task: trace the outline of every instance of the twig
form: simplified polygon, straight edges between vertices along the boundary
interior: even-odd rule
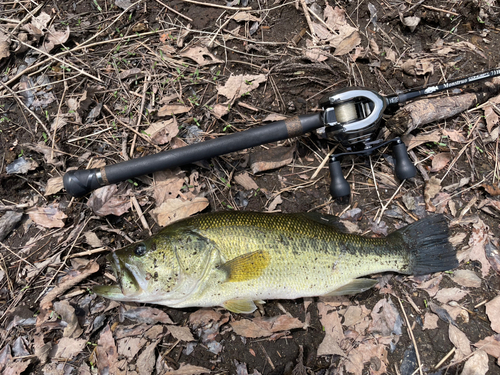
[[[12,282],[8,274],[8,269],[4,258],[2,254],[0,252],[0,256],[2,261],[2,265],[0,265],[0,268],[3,269],[5,276],[6,277],[9,290],[12,299],[14,299],[15,298],[13,286]]]
[[[64,88],[61,99],[59,104],[55,122],[54,125],[53,139],[52,140],[51,159],[55,158],[54,157],[54,153],[55,143],[56,134],[58,127],[60,119],[60,116],[62,104],[68,87],[67,82],[68,81],[64,80]],[[63,77],[64,75],[64,69],[63,71]]]
[[[205,6],[213,7],[223,9],[231,10],[235,11],[252,10],[252,8],[250,7],[233,7],[220,5],[216,4],[200,2],[192,0],[180,0],[182,1],[198,5]]]
[[[448,13],[455,16],[459,16],[459,14],[452,11],[439,8],[438,8],[431,6],[423,4],[421,4],[422,7],[433,10],[445,13]]]
[[[435,367],[434,365],[434,369],[436,369],[440,367],[455,351],[456,349],[454,346],[441,360]]]
[[[149,82],[151,77],[147,76],[144,81],[142,93],[141,107],[140,108],[136,125],[136,129],[138,129],[142,119],[142,114],[144,109],[146,94],[148,84],[148,80]],[[135,132],[134,135],[132,142],[130,153],[130,157],[133,157],[135,145],[137,138],[137,132]]]
[[[28,13],[14,28],[10,33],[9,36],[12,36],[22,24],[31,19],[34,15],[36,13],[45,5],[45,1],[44,3],[40,4],[31,12],[28,11],[27,13]],[[11,22],[14,20],[8,20]]]
[[[186,16],[172,8],[165,4],[159,0],[156,0],[156,1],[170,11],[182,17],[191,22],[193,22],[193,19],[189,18],[191,17]]]
[[[95,249],[89,250],[71,255],[68,259],[76,258],[79,257],[86,256],[102,252],[108,251],[111,250],[107,247],[100,247]]]
[[[321,163],[313,174],[310,179],[314,179],[318,174],[320,171],[326,164],[330,159],[330,157],[336,149],[338,145],[335,145],[332,149],[325,157]]]
[[[307,10],[323,25],[330,31],[335,35],[339,35],[339,33],[337,32],[330,26],[325,22],[315,13],[309,8],[306,5]]]
[[[145,230],[146,229],[147,229],[149,233],[149,235],[152,235],[152,233],[148,223],[147,224],[147,220],[145,218],[141,208],[135,196],[132,196],[131,199],[133,205],[138,214],[140,220]]]
[[[88,77],[101,83],[105,83],[101,79],[90,74],[68,62],[65,62],[57,57],[30,45],[16,38],[15,38],[20,44],[29,48],[37,52],[46,56],[50,59],[57,61],[66,66],[71,67],[71,68]]]
[[[397,297],[404,316],[408,328],[407,328],[415,350],[417,361],[419,368],[420,375],[423,375],[422,365],[416,341],[415,339],[406,313],[400,298],[398,297]]]
[[[314,43],[316,44],[316,40],[315,33],[312,23],[309,13],[309,10],[305,2],[305,0],[300,0],[300,2],[302,6],[307,23],[311,33],[311,37],[312,37]]]
[[[394,198],[398,193],[406,180],[406,179],[402,181],[394,193],[384,206],[383,204],[377,222],[377,224],[379,224],[382,217],[389,204],[391,203]]]
[[[383,205],[381,197],[379,192],[378,187],[374,170],[372,162],[371,156],[369,156],[370,166],[374,183],[374,184],[376,191],[381,207],[383,207]]]
[[[30,262],[23,258],[13,251],[6,245],[1,242],[0,241],[0,245],[3,247],[13,255],[30,266],[33,267],[34,267],[34,265],[30,263]]]

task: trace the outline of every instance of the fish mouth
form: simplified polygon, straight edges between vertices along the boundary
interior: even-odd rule
[[[93,292],[108,299],[123,300],[133,299],[143,293],[147,285],[147,282],[145,278],[141,276],[141,271],[135,266],[131,264],[128,264],[119,258],[115,251],[105,257],[109,261],[115,275],[118,283],[113,285],[105,285],[93,287]]]

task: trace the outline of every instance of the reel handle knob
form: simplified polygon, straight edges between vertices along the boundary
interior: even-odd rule
[[[397,137],[396,143],[393,147],[393,153],[395,161],[395,173],[398,179],[402,180],[411,178],[416,175],[416,169],[414,165],[409,158],[405,144]]]
[[[330,192],[333,198],[339,198],[351,195],[350,194],[350,186],[344,177],[341,168],[340,161],[333,158],[329,164],[329,168],[331,177],[331,181]]]

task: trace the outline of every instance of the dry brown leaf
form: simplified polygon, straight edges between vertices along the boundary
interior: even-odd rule
[[[10,39],[6,34],[1,31],[0,32],[0,60],[2,59],[10,56],[10,44],[11,40]]]
[[[83,330],[78,323],[78,319],[75,313],[75,308],[71,306],[67,300],[62,301],[54,302],[54,310],[61,318],[67,325],[64,329],[63,333],[63,337],[78,338],[83,332]]]
[[[167,104],[159,109],[158,112],[158,117],[169,116],[186,113],[190,111],[193,108],[184,105],[178,104]]]
[[[159,342],[159,339],[147,346],[145,350],[140,354],[137,360],[137,367],[139,375],[150,375],[155,367],[156,357],[156,347]]]
[[[325,331],[325,336],[318,349],[317,356],[326,355],[337,355],[344,356],[345,354],[340,345],[344,337],[344,335],[341,322],[337,311],[328,312],[332,309],[329,305],[320,301],[317,306],[320,317],[321,323]]]
[[[473,224],[472,234],[469,239],[470,252],[469,253],[469,259],[479,261],[482,266],[481,268],[483,278],[488,274],[491,267],[489,262],[486,257],[485,252],[485,246],[489,239],[489,229],[485,223],[480,219],[478,218],[476,223]]]
[[[436,207],[432,204],[431,200],[436,196],[441,189],[441,180],[437,178],[433,175],[426,183],[424,193],[424,198],[426,205],[426,210],[430,212],[434,212],[436,211]]]
[[[465,143],[468,141],[467,140],[461,132],[457,130],[451,130],[443,129],[442,134],[444,135],[442,136],[447,136],[453,141],[459,143]]]
[[[203,197],[197,197],[191,200],[185,201],[179,198],[169,199],[164,202],[158,207],[151,211],[151,215],[160,226],[165,226],[173,222],[190,216],[205,209],[209,204],[208,198]]]
[[[485,255],[490,264],[491,267],[499,274],[500,274],[500,253],[498,250],[498,246],[495,246],[492,241],[489,241],[485,246]]]
[[[401,69],[405,72],[410,75],[424,75],[428,73],[433,74],[434,72],[434,67],[431,59],[408,59],[401,65]]]
[[[278,168],[290,164],[293,160],[293,155],[296,147],[276,147],[267,150],[263,149],[260,149],[251,153],[250,158],[250,164],[253,174],[269,170]]]
[[[11,211],[7,211],[0,219],[0,241],[3,241],[18,224],[21,220],[23,216],[22,212]]]
[[[100,335],[96,349],[97,357],[96,355],[95,361],[100,374],[115,374],[119,372],[119,369],[117,368],[118,360],[118,354],[114,339],[113,334],[108,323],[100,334]]]
[[[450,340],[456,348],[455,361],[461,361],[465,357],[472,353],[469,340],[463,332],[453,325],[451,323],[449,326],[449,338]]]
[[[299,319],[287,316],[288,315],[278,315],[280,316],[268,317],[259,317],[251,320],[247,319],[242,319],[238,321],[231,322],[230,324],[236,334],[242,336],[251,338],[266,337],[270,336],[274,333],[282,331],[286,331],[299,328],[303,328],[304,324]]]
[[[319,48],[314,48],[316,47],[313,41],[312,41],[308,39],[306,41],[306,48],[303,52],[304,56],[305,57],[311,61],[316,62],[320,62],[324,61],[328,59],[328,53]],[[315,29],[316,31],[316,26]]]
[[[429,133],[423,133],[419,134],[416,136],[408,136],[409,142],[404,141],[406,142],[408,147],[408,151],[422,144],[429,142],[433,143],[435,142],[439,142],[441,138],[441,134],[439,130],[436,130]]]
[[[52,302],[55,298],[79,283],[92,274],[99,270],[99,265],[94,261],[90,261],[85,267],[69,272],[63,277],[60,280],[58,285],[47,293],[44,297],[40,302],[40,306],[42,309],[46,309],[50,308]]]
[[[6,369],[1,373],[4,375],[20,375],[27,369],[31,362],[31,360],[25,360],[27,361],[16,362],[10,363]]]
[[[86,231],[84,234],[87,244],[88,244],[94,248],[98,248],[103,246],[102,242],[101,241],[97,236],[95,232]]]
[[[143,338],[139,337],[127,337],[122,339],[117,340],[117,347],[118,354],[126,357],[130,360],[132,360],[147,342],[147,340]],[[140,334],[143,332],[139,333]]]
[[[370,314],[370,310],[369,310],[363,305],[361,306],[349,306],[344,314],[344,320],[342,324],[347,327],[353,327],[357,324],[363,321],[365,317],[366,317]]]
[[[185,174],[180,168],[176,168],[176,169],[157,172],[153,174],[154,181],[152,185],[153,193],[153,198],[155,199],[157,207],[169,199],[173,199],[177,198],[180,194],[181,190],[185,183]]]
[[[258,185],[255,182],[249,175],[246,171],[243,173],[239,174],[234,177],[235,182],[240,185],[246,190],[255,190],[259,189]]]
[[[445,288],[438,291],[434,298],[440,302],[444,304],[449,302],[450,301],[459,301],[467,295],[467,292],[458,288]]]
[[[266,82],[266,77],[263,73],[259,75],[244,75],[230,76],[226,82],[224,86],[217,86],[218,95],[222,95],[229,99],[229,102],[232,103],[236,99],[258,88],[260,83]]]
[[[269,205],[267,211],[271,212],[276,210],[277,206],[282,203],[283,203],[283,201],[280,194],[274,198]]]
[[[382,336],[401,335],[402,320],[400,316],[398,311],[391,300],[387,300],[384,298],[379,301],[374,307],[371,313],[372,323],[369,328],[369,331],[373,333],[380,333]]]
[[[66,42],[70,35],[70,29],[68,25],[65,31],[56,31],[53,25],[48,29],[47,36],[42,47],[40,48],[42,51],[49,52],[56,46],[60,45]]]
[[[500,334],[496,334],[485,338],[485,339],[481,340],[473,345],[480,350],[483,350],[490,355],[496,358],[500,358]]]
[[[384,345],[373,340],[366,341],[363,341],[357,348],[350,351],[346,361],[344,362],[345,368],[347,372],[356,375],[362,375],[365,364],[370,363],[370,368],[369,373],[372,375],[379,375],[386,374],[388,361],[387,356],[387,351]]]
[[[486,375],[489,369],[488,362],[488,356],[486,352],[482,350],[476,350],[470,358],[466,361],[462,371],[461,375]]]
[[[482,184],[484,185],[481,185],[488,193],[489,194],[493,196],[499,196],[500,194],[500,186],[491,185],[487,184]]]
[[[409,28],[411,32],[414,32],[421,19],[420,17],[412,16],[408,17],[406,17],[402,19],[403,24]]]
[[[491,300],[486,305],[486,313],[491,323],[491,327],[495,332],[500,333],[500,295]]]
[[[64,186],[62,177],[53,177],[48,180],[45,188],[45,192],[44,196],[47,196],[58,193],[59,191],[63,189]]]
[[[274,122],[283,120],[287,119],[287,117],[277,113],[272,113],[268,115],[261,121],[266,122]]]
[[[442,152],[435,156],[432,160],[432,165],[431,172],[437,172],[444,168],[452,159],[452,157],[451,153]]]
[[[205,368],[188,364],[181,364],[179,368],[180,369],[165,372],[164,375],[192,375],[205,374],[209,374],[212,372],[211,371]]]
[[[54,345],[50,353],[50,357],[52,358],[71,359],[81,352],[86,345],[88,340],[82,339],[74,339],[76,338],[62,337],[55,346]]]
[[[131,76],[135,76],[141,73],[141,69],[139,68],[131,68],[133,69],[129,69],[121,71],[118,75],[118,78],[121,80],[125,79]]]
[[[33,208],[27,211],[30,217],[36,224],[46,228],[60,228],[64,227],[64,219],[68,217],[63,212],[59,210],[57,204],[53,204],[43,207],[39,207]]]
[[[205,326],[214,322],[218,322],[222,317],[221,313],[212,309],[207,308],[203,308],[196,311],[189,316],[189,324],[195,329],[201,326]]]
[[[330,45],[331,45],[335,48],[334,55],[337,56],[341,56],[346,54],[353,50],[357,46],[361,43],[361,38],[359,33],[356,29],[352,30],[353,28],[347,25],[340,29],[340,35],[333,38],[329,40]]]
[[[174,117],[168,120],[156,122],[151,124],[145,131],[145,132],[151,139],[154,144],[161,145],[165,144],[171,141],[171,139],[177,135],[179,131],[179,129],[176,118]]]
[[[31,24],[40,30],[46,29],[47,26],[51,19],[50,15],[49,15],[45,12],[41,12],[39,16],[31,18]]]
[[[193,46],[180,53],[180,56],[189,58],[195,61],[198,65],[203,66],[207,65],[214,64],[222,63],[223,61],[217,58],[211,53],[208,51],[207,47],[201,46]]]
[[[254,16],[247,12],[239,12],[230,18],[238,22],[245,21],[259,22],[262,20],[261,19],[255,16]]]
[[[131,208],[131,204],[129,196],[129,189],[125,190],[127,186],[123,184],[120,189],[116,184],[108,185],[93,191],[86,205],[93,210],[96,215],[103,217],[112,214],[117,216],[121,216]]]
[[[186,342],[195,341],[195,339],[192,334],[189,328],[190,327],[184,327],[172,325],[166,325],[167,329],[170,334],[177,340],[185,341]]]
[[[167,324],[173,324],[173,323],[169,316],[163,311],[159,309],[151,307],[138,307],[129,309],[123,312],[123,316],[128,319],[141,323],[152,324],[160,323]]]
[[[345,10],[337,6],[334,8],[327,3],[324,12],[324,19],[326,24],[334,30],[338,30],[342,26],[347,24],[345,13]]]
[[[430,312],[426,312],[424,318],[424,323],[422,328],[423,330],[430,329],[434,329],[438,328],[438,324],[437,323],[439,319],[438,315],[435,314]]]
[[[467,287],[479,288],[481,285],[481,279],[476,275],[474,271],[468,270],[457,270],[453,272],[453,274],[449,277],[456,283],[462,286]]]
[[[483,107],[486,123],[488,132],[491,133],[493,127],[499,124],[499,117],[492,106],[490,104],[489,106]]]

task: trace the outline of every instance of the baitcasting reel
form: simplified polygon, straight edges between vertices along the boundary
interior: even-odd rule
[[[330,94],[321,99],[320,104],[323,110],[321,113],[297,116],[281,121],[214,139],[100,168],[85,170],[70,171],[65,174],[63,180],[66,191],[74,197],[80,197],[100,187],[166,169],[180,166],[232,152],[268,143],[299,136],[319,128],[325,128],[325,132],[341,143],[348,152],[331,156],[330,169],[332,181],[330,192],[334,198],[350,195],[350,188],[341,171],[340,160],[343,156],[354,155],[369,155],[378,148],[391,144],[395,162],[395,174],[401,180],[415,176],[416,170],[409,158],[404,143],[398,138],[383,142],[374,139],[384,113],[387,107],[433,93],[484,79],[500,76],[500,68],[463,79],[387,97],[381,96],[376,92],[365,88],[353,87],[343,89]]]
[[[319,103],[323,110],[323,120],[327,137],[332,137],[341,143],[349,152],[331,156],[329,167],[331,179],[330,193],[335,199],[350,195],[350,187],[342,173],[340,162],[343,156],[352,155],[369,155],[375,150],[393,142],[393,152],[395,163],[395,173],[398,179],[402,180],[414,177],[416,173],[416,168],[410,160],[404,143],[398,138],[383,142],[373,140],[379,127],[383,115],[389,103],[386,98],[371,90],[357,87],[352,87],[337,91],[322,98]]]

